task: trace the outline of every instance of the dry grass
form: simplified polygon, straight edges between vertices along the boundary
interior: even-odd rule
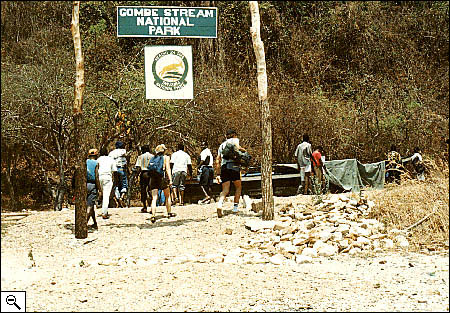
[[[448,249],[449,239],[449,177],[448,166],[442,167],[437,166],[435,162],[428,160],[427,165],[429,172],[425,182],[420,182],[414,179],[404,180],[400,185],[392,184],[387,184],[383,190],[373,191],[371,197],[376,202],[376,207],[371,214],[372,217],[384,222],[388,230],[395,228],[403,230],[417,222],[435,210],[434,213],[420,224],[410,230],[409,235],[409,239],[411,246],[411,250],[419,251],[425,248],[432,250],[444,247]]]

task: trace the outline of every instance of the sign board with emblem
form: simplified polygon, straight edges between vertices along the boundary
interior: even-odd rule
[[[144,50],[145,62],[146,99],[193,99],[193,82],[192,59],[192,46],[146,46]]]
[[[139,6],[117,6],[117,37],[179,37],[202,38],[217,38],[217,7],[169,7]]]

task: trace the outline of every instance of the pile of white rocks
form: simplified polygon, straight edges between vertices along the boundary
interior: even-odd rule
[[[409,245],[408,240],[399,230],[387,234],[384,224],[374,219],[366,218],[374,206],[374,202],[358,196],[352,197],[342,194],[340,195],[331,195],[329,199],[323,200],[319,205],[309,206],[302,204],[290,204],[280,210],[278,219],[271,221],[263,221],[259,219],[250,219],[245,223],[245,227],[259,234],[258,238],[250,240],[244,248],[249,249],[257,249],[273,258],[278,255],[295,261],[300,264],[310,262],[316,257],[321,256],[328,257],[342,253],[353,255],[366,251],[380,252],[385,250],[392,249],[398,246],[404,248]]]

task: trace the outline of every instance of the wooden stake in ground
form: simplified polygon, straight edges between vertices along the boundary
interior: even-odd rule
[[[79,28],[79,19],[80,1],[73,1],[73,7],[71,28],[74,44],[76,66],[76,81],[74,87],[74,104],[73,109],[74,131],[74,143],[76,150],[75,183],[75,238],[80,239],[87,238],[87,226],[86,197],[87,193],[86,180],[86,167],[84,157],[83,159],[84,153],[81,142],[81,133],[83,121],[82,107],[83,99],[83,93],[85,85],[84,80],[84,63],[81,46],[81,38]]]
[[[263,142],[261,164],[261,183],[262,193],[263,215],[263,220],[273,220],[274,216],[274,206],[272,180],[272,138],[270,112],[270,108],[267,97],[267,78],[265,57],[264,46],[260,36],[260,19],[258,3],[257,1],[249,1],[251,15],[252,25],[250,29],[254,49],[257,63],[257,70],[258,88],[259,102],[261,107],[262,131],[262,138]]]

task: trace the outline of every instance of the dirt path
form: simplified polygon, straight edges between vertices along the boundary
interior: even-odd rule
[[[359,256],[339,255],[327,258],[319,257],[310,264],[299,264],[288,262],[278,265],[270,264],[238,264],[214,263],[213,258],[231,253],[257,235],[244,228],[245,221],[255,215],[245,210],[238,216],[230,214],[221,219],[216,218],[215,204],[175,207],[178,217],[171,219],[162,218],[152,225],[147,214],[139,213],[140,208],[110,209],[112,216],[109,220],[98,219],[99,230],[92,233],[84,240],[75,240],[73,233],[74,211],[50,212],[36,212],[9,227],[6,235],[2,236],[1,253],[1,290],[27,290],[27,311],[311,311],[449,311],[449,264],[448,251],[428,255],[402,251],[383,253],[372,256]],[[275,199],[276,211],[285,203],[294,200],[310,201],[305,196]],[[158,207],[159,216],[165,215],[165,208]],[[30,249],[36,266],[31,267]],[[233,231],[231,235],[224,233],[227,228]],[[231,209],[231,203],[226,203],[225,209]]]

